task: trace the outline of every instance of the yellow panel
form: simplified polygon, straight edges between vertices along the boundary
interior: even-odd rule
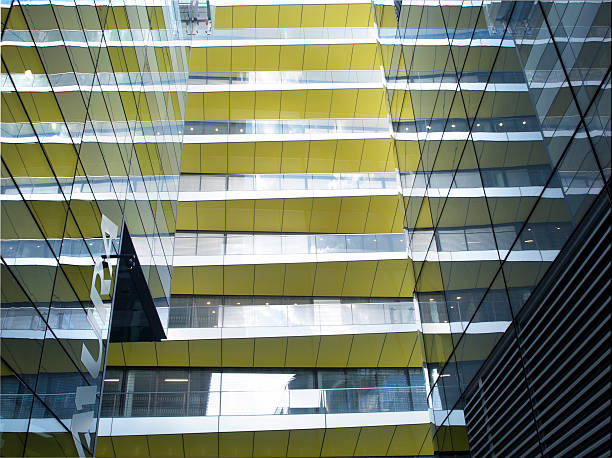
[[[351,335],[332,335],[330,336],[321,336],[320,346],[317,361],[317,367],[345,367],[347,364],[353,336]]]
[[[331,233],[336,232],[340,210],[341,198],[337,198],[327,198],[313,199],[313,204],[311,220],[309,231],[311,232],[324,233]]]
[[[428,362],[438,362],[442,363],[447,361],[450,356],[453,349],[453,343],[450,335],[427,334],[423,336],[425,348],[425,352]]]
[[[221,364],[221,340],[188,340],[189,348],[189,357],[190,367],[219,367]]]
[[[32,122],[43,122],[62,121],[62,115],[60,111],[56,100],[53,94],[47,93],[26,94],[21,95],[21,100],[29,117]]]
[[[301,119],[305,117],[305,111],[307,95],[308,91],[304,90],[297,90],[293,91],[283,91],[281,99],[281,109],[282,117],[286,119]]]
[[[345,281],[342,295],[351,296],[370,296],[371,289],[377,265],[377,261],[357,261],[348,263]]]
[[[408,265],[407,269],[400,292],[400,297],[412,297],[414,294],[415,283],[414,272],[414,265],[412,260],[408,260]]]
[[[230,92],[230,120],[238,120],[253,119],[254,115],[255,96],[255,92]]]
[[[398,200],[396,196],[373,196],[371,199],[368,215],[365,228],[365,233],[384,233],[391,232],[392,226],[395,216],[396,211],[398,211]]]
[[[304,141],[298,141],[294,142],[288,142],[283,144],[281,162],[281,173],[306,173],[307,170],[309,146],[310,142]]]
[[[187,97],[186,108],[186,121],[199,120],[203,120],[204,112],[204,97],[202,93],[188,93]]]
[[[198,201],[196,206],[197,212],[197,230],[224,230],[225,226],[225,201]]]
[[[256,12],[255,27],[260,28],[279,28],[279,5],[257,5]],[[282,27],[287,27],[283,25]]]
[[[373,427],[362,427],[356,447],[354,452],[354,456],[385,456],[387,451],[388,446],[395,430],[395,426],[377,426]]]
[[[355,44],[352,48],[352,53],[350,69],[355,70],[364,70],[373,69],[375,70],[380,68],[380,62],[377,62],[378,48],[376,44]]]
[[[222,7],[220,6],[215,8],[215,28],[232,28],[232,7]]]
[[[371,14],[371,4],[349,4],[349,9],[347,17],[347,27],[368,27],[373,25]]]
[[[107,436],[98,436],[97,440],[96,449],[96,455],[99,457],[116,457],[113,447],[111,437]],[[3,452],[6,453],[6,442],[3,446]],[[5,439],[6,432],[3,435],[3,439]],[[17,457],[17,452],[13,454]],[[8,454],[7,454],[4,456],[12,456]],[[18,453],[22,453],[23,448],[22,450]]]
[[[185,457],[198,458],[207,458],[218,457],[218,433],[209,433],[207,434],[183,434],[183,440]]]
[[[424,425],[398,425],[388,450],[388,455],[434,455],[433,444],[431,440],[426,440],[430,431],[429,423]]]
[[[195,202],[179,202],[178,206],[177,225],[177,230],[192,230],[197,227],[196,210],[196,206]]]
[[[200,158],[201,160],[200,145],[198,144],[184,144],[183,149],[181,163],[181,173],[199,173],[201,169]]]
[[[251,71],[255,69],[255,47],[251,46],[236,46],[231,48],[231,53],[232,71]]]
[[[232,24],[233,28],[254,28],[255,26],[256,6],[239,6],[233,8],[233,22]]]
[[[400,295],[400,291],[407,268],[412,269],[412,266],[407,266],[407,260],[380,260],[378,265],[372,290],[372,296],[379,297],[394,297]]]
[[[345,4],[329,4],[325,6],[325,10],[324,27],[345,27],[347,23],[347,17],[348,9],[349,5]]]
[[[257,431],[255,433],[253,445],[253,457],[277,457],[286,456],[287,450],[287,444],[289,436],[289,431]]]
[[[286,45],[280,47],[280,53],[279,70],[284,71],[289,70],[300,71],[302,68],[304,57],[304,45]]]
[[[338,173],[352,173],[360,171],[361,156],[364,142],[361,138],[356,140],[339,140],[337,141],[335,158],[333,168],[333,172]]]
[[[230,71],[231,69],[231,47],[211,47],[207,49],[206,55],[207,59],[207,72]],[[217,22],[215,22],[215,27],[217,27]],[[217,12],[220,10],[217,8]]]
[[[255,155],[255,143],[248,142],[246,143],[229,143],[227,152],[228,172],[230,173],[245,174],[250,174],[254,173]]]
[[[207,48],[190,48],[189,73],[197,73],[206,71],[206,66]]]
[[[349,356],[348,367],[377,367],[379,359],[385,338],[385,334],[360,334],[354,336]]]
[[[416,171],[418,167],[420,156],[420,151],[418,142],[414,141],[396,141],[395,143],[397,158],[398,156],[398,167],[401,172],[405,172]]]
[[[117,456],[124,457],[146,457],[150,456],[147,440],[147,436],[112,436],[112,440],[115,452],[116,452]]]
[[[325,6],[323,5],[303,5],[302,18],[302,27],[324,27]]]
[[[106,362],[107,366],[125,366],[125,360],[123,354],[123,350],[120,342],[112,342],[109,344],[109,348]]]
[[[390,149],[391,141],[387,139],[375,139],[371,140],[366,140],[364,143],[360,168],[361,166],[360,172],[372,172],[385,171]]]
[[[183,438],[181,434],[173,434],[171,435],[150,435],[147,437],[148,441],[149,449],[154,452],[150,456],[161,457],[184,457]]]
[[[235,201],[226,201],[226,230],[231,231],[253,231],[254,215],[254,200],[237,200]]]
[[[358,90],[352,89],[343,89],[341,90],[334,90],[332,94],[331,108],[329,118],[349,118],[354,117],[355,108]],[[331,49],[330,51],[330,57],[331,55]]]
[[[286,367],[315,367],[320,341],[320,336],[300,336],[298,337],[288,337],[287,340],[286,363]]]
[[[325,433],[325,429],[313,429],[311,430],[294,430],[290,431],[288,448],[287,449],[287,457],[311,457],[320,456],[323,439]]]
[[[333,170],[337,140],[319,140],[310,142],[310,147],[308,157],[308,173],[329,173]]]
[[[254,356],[254,367],[284,367],[287,345],[287,337],[275,337],[273,338],[259,338],[255,339]]]
[[[253,295],[254,265],[227,265],[223,266],[224,290],[225,295]]]
[[[337,231],[339,233],[348,233],[352,232],[357,233],[364,232],[367,215],[370,202],[370,197],[343,197],[341,205]]]
[[[361,428],[328,428],[325,434],[323,446],[321,452],[321,456],[352,456],[356,445],[359,434]]]
[[[310,225],[312,206],[313,199],[286,199],[284,204],[283,221],[282,232],[307,232]]]
[[[281,199],[264,199],[255,201],[255,216],[254,229],[257,231],[280,232],[282,224],[283,200]]]
[[[301,27],[302,15],[302,5],[281,5],[279,11],[279,28],[296,28]]]
[[[327,66],[328,45],[309,45],[304,47],[304,51],[303,70],[325,70]]]
[[[228,120],[229,112],[229,93],[225,92],[211,92],[209,93],[204,93],[204,120]]]
[[[268,119],[279,118],[281,94],[281,91],[257,91],[255,99],[255,119]],[[288,92],[283,94],[283,97],[287,96]],[[280,118],[284,118],[284,116],[280,116]]]
[[[228,162],[227,154],[228,144],[224,143],[217,143],[213,144],[201,144],[201,172],[212,173],[227,173],[228,167]]]
[[[421,360],[414,366],[419,368],[422,364],[421,353],[421,347],[417,331],[410,333],[388,333],[386,337],[380,357],[379,362],[379,367],[404,367],[409,366],[409,363],[416,358]]]
[[[306,102],[305,118],[325,118],[329,116],[331,100],[332,90],[326,89],[314,89],[308,91]]]
[[[358,46],[360,45],[342,44],[335,45],[329,45],[327,66],[327,70],[346,70],[352,67],[351,66],[352,50],[353,46]]]
[[[267,265],[255,265],[254,284],[254,289],[253,293],[256,295],[282,295],[284,287],[285,268],[285,264],[273,264]]]
[[[358,94],[355,109],[355,117],[360,118],[369,118],[386,117],[386,107],[384,101],[384,89],[363,88],[358,90]]]
[[[192,267],[175,266],[173,268],[172,275],[171,290],[172,294],[193,294],[193,272]]]
[[[286,264],[284,291],[284,295],[289,296],[308,296],[312,295],[314,279],[315,267],[314,263],[300,263],[296,264]]]
[[[170,341],[166,340],[161,342],[155,342],[157,353],[157,357],[158,365],[163,366],[179,366],[184,367],[189,365],[188,341],[176,341],[174,340]]]
[[[157,356],[154,342],[124,342],[122,343],[125,360],[127,366],[157,366]]]
[[[341,296],[342,291],[347,263],[345,262],[317,263],[314,291],[313,295],[318,296]]]
[[[254,339],[225,339],[221,341],[222,361],[222,365],[225,367],[253,367]]]
[[[279,173],[281,168],[281,161],[283,146],[282,142],[256,142],[255,156],[254,173]]]
[[[279,67],[280,59],[280,46],[257,46],[256,49],[255,61],[257,70],[260,71],[278,71]]]

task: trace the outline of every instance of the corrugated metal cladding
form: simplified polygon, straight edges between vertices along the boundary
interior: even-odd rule
[[[465,414],[471,452],[474,457],[487,456],[572,456],[610,456],[610,285],[611,281],[610,224],[611,203],[609,189],[602,192],[582,225],[578,228],[515,321],[516,325],[509,328],[466,393]]]

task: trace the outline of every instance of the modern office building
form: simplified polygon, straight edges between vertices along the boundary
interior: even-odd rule
[[[0,444],[1,456],[214,457],[552,455],[573,449],[563,441],[568,434],[594,441],[578,453],[606,455],[610,397],[603,390],[609,369],[609,325],[609,283],[592,271],[580,270],[598,289],[581,287],[571,269],[609,258],[609,233],[601,223],[610,202],[610,1],[404,0],[2,0],[1,351]],[[529,350],[550,321],[562,328],[547,355],[563,355],[583,329],[591,330],[590,353],[571,353],[553,382],[542,377],[541,353]],[[574,415],[559,421],[542,406],[559,405],[562,394],[573,396]],[[580,300],[567,300],[556,275],[581,292]],[[570,384],[588,377],[602,384],[599,391]]]

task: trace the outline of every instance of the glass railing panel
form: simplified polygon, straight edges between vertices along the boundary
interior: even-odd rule
[[[221,391],[159,392],[125,393],[104,393],[102,405],[102,417],[174,417],[197,416],[248,416],[310,414],[330,414],[425,411],[428,407],[424,387],[408,387],[388,387],[321,389],[248,391]],[[54,395],[51,402],[60,404],[65,401]],[[18,411],[11,414],[14,418],[19,415]]]

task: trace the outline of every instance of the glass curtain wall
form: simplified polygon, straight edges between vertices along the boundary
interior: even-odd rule
[[[119,238],[124,221],[132,236],[143,240],[138,255],[154,260],[142,268],[152,295],[159,307],[168,306],[172,265],[172,236],[175,231],[186,85],[185,42],[178,27],[178,6],[170,2],[126,2],[28,1],[2,2],[2,179],[2,331],[1,456],[90,456],[94,454],[111,309],[113,280],[117,265],[114,259],[103,263],[101,257],[119,253]],[[75,244],[80,245],[81,257],[72,256]],[[16,252],[19,247],[31,249],[31,253]],[[145,131],[143,125],[156,127]]]
[[[467,450],[461,394],[539,281],[610,176],[610,4],[602,2],[507,2],[482,6],[470,1],[457,6],[435,1],[425,5],[402,4],[397,35],[414,38],[394,47],[385,65],[390,79],[415,79],[430,71],[429,78],[439,84],[426,90],[411,89],[401,96],[403,108],[393,115],[398,126],[409,124],[402,113],[414,113],[415,125],[409,130],[418,133],[414,141],[400,141],[396,131],[396,147],[399,164],[406,163],[407,151],[418,158],[418,180],[403,181],[407,224],[414,262],[418,305],[423,323],[436,323],[444,334],[423,334],[430,379],[430,405],[434,413],[434,440],[438,451]],[[493,176],[533,168],[538,170],[537,182],[524,182],[518,187],[507,179],[491,181]],[[476,251],[480,245],[491,253],[485,260],[470,256],[447,256],[445,251]],[[487,239],[469,234],[474,226],[490,235]],[[397,99],[397,91],[388,93],[390,100]],[[478,84],[474,84],[473,74],[480,74]],[[506,84],[508,75],[513,75],[512,84]],[[465,180],[468,176],[470,192],[466,191]]]

